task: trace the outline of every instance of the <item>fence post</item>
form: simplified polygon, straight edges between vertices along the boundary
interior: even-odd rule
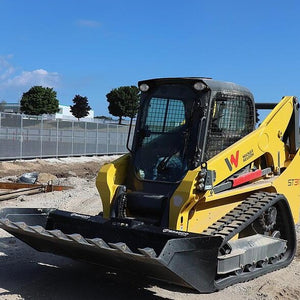
[[[98,155],[98,124],[99,124],[97,121],[96,126],[97,124],[96,129],[96,153],[94,153]]]
[[[117,125],[117,132],[116,147],[116,151],[118,155],[119,145],[119,125]]]
[[[22,160],[23,154],[23,115],[20,115],[20,157]]]
[[[41,118],[40,134],[40,158],[43,158],[43,114]]]
[[[57,124],[56,129],[56,158],[58,158],[59,144],[59,119],[56,120],[57,123],[56,126]]]
[[[71,149],[71,156],[74,156],[74,121],[72,121],[72,134]]]
[[[87,147],[87,136],[86,138],[87,132],[87,122],[84,122],[85,126],[84,131],[84,154],[86,157],[87,153],[86,154]]]
[[[110,153],[109,152],[109,124],[107,124],[107,126],[106,133],[107,131],[106,138],[106,142],[107,148],[106,146],[107,150],[106,148],[106,154]]]
[[[2,114],[0,111],[0,136],[2,139],[2,132],[1,128],[2,124]]]

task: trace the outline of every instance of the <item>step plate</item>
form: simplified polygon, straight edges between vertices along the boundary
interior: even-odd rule
[[[223,255],[218,257],[218,267],[217,274],[224,274],[236,271],[243,271],[245,267],[253,269],[259,267],[263,267],[270,263],[274,260],[282,256],[285,252],[287,248],[287,241],[277,238],[267,236],[259,234],[254,235],[230,242],[229,243],[232,250],[230,254]]]

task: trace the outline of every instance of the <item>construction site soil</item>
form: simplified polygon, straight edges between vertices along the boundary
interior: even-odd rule
[[[31,299],[184,299],[188,300],[197,299],[232,299],[300,299],[300,226],[297,224],[298,251],[294,260],[287,268],[273,272],[248,282],[235,285],[213,294],[200,294],[195,291],[164,283],[142,278],[135,275],[130,276],[84,263],[46,253],[39,253],[6,232],[0,229],[0,300]],[[112,156],[103,157],[87,157],[52,159],[43,159],[0,162],[0,181],[14,181],[22,174],[28,172],[41,172],[57,176],[53,183],[74,187],[73,189],[27,196],[20,196],[16,199],[0,201],[0,208],[9,207],[50,207],[82,213],[95,215],[102,211],[101,201],[95,185],[96,174],[102,164],[116,158]]]

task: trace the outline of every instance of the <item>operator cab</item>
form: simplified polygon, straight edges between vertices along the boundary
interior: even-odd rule
[[[196,168],[250,132],[254,129],[254,104],[252,95],[248,90],[232,83],[224,83],[205,78],[167,78],[148,80],[139,82],[139,87],[141,91],[141,99],[131,151],[131,161],[130,174],[127,179],[126,186],[126,205],[130,215],[137,218],[144,217],[156,217],[157,222],[160,226],[168,224],[169,199],[188,171]]]
[[[143,181],[166,182],[173,183],[178,182],[184,177],[188,170],[198,167],[202,161],[206,161],[249,133],[254,129],[254,108],[253,97],[249,91],[235,84],[219,82],[205,78],[175,78],[171,79],[156,79],[139,82],[139,87],[142,92],[140,109],[133,144],[133,163],[137,180]]]

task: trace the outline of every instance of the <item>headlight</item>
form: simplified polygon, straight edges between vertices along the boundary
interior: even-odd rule
[[[144,83],[139,86],[140,91],[145,92],[149,90],[149,85],[148,85]]]
[[[194,89],[198,91],[201,91],[205,89],[206,87],[206,86],[203,82],[199,81],[200,82],[196,82],[194,85]]]

